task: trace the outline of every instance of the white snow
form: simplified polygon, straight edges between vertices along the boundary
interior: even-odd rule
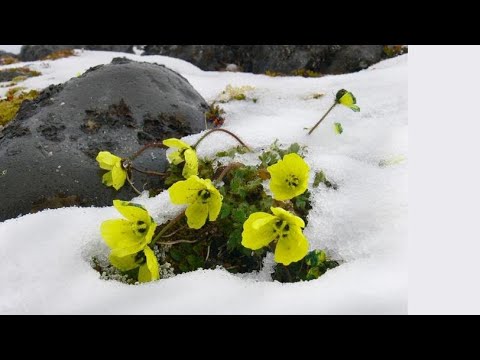
[[[64,59],[23,64],[42,72],[42,76],[29,79],[20,85],[40,89],[52,84],[64,82],[93,66],[110,62],[113,57],[123,56],[136,60],[160,63],[181,73],[207,101],[214,100],[227,85],[256,87],[248,94],[258,98],[258,102],[235,101],[222,105],[227,113],[226,128],[236,133],[253,148],[260,149],[269,145],[277,138],[284,144],[298,142],[308,146],[307,161],[313,170],[321,170],[340,187],[335,191],[321,186],[313,191],[313,206],[305,232],[312,248],[325,249],[346,262],[314,281],[291,284],[283,284],[269,280],[272,258],[267,258],[268,265],[260,273],[233,275],[222,269],[197,271],[139,286],[132,286],[101,279],[88,263],[90,256],[107,251],[98,231],[101,221],[120,216],[112,207],[98,208],[70,208],[49,210],[0,223],[0,313],[75,314],[119,313],[280,314],[406,313],[408,279],[406,253],[408,233],[408,94],[408,54],[385,61],[358,73],[318,78],[279,77],[229,72],[205,72],[185,61],[162,56],[145,56],[107,52],[78,51],[78,56]],[[337,107],[310,137],[306,135],[305,127],[311,127],[330,105],[336,91],[343,87],[356,95],[361,112],[355,113],[345,107]],[[176,215],[179,208],[170,204],[165,192],[154,198],[139,197],[136,201],[144,204],[160,223]],[[217,133],[206,139],[199,148],[200,155],[206,156],[237,144],[224,134]],[[378,162],[402,156],[407,160],[380,168]],[[334,122],[341,122],[345,132],[337,136],[332,128]],[[311,94],[320,92],[327,94],[319,99],[308,99]],[[183,138],[192,144],[200,135]],[[0,88],[0,97],[5,94],[7,88]],[[255,161],[255,157],[245,155],[249,162]],[[0,68],[20,66],[16,64]]]
[[[19,54],[21,49],[21,46],[23,45],[0,45],[0,50],[2,50],[6,52],[9,52],[15,54]]]

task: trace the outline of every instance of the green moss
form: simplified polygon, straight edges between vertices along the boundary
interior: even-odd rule
[[[17,88],[15,88],[8,91],[6,99],[0,100],[0,125],[5,125],[13,119],[16,115],[22,103],[26,100],[33,100],[38,96],[38,92],[36,90],[32,90],[28,92],[21,91]]]

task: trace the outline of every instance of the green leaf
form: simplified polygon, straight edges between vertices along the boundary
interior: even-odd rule
[[[230,215],[232,208],[232,206],[228,203],[223,202],[222,207],[220,213],[220,219],[224,219],[228,217]]]
[[[313,186],[315,188],[316,188],[321,184],[319,183],[324,183],[326,180],[325,173],[324,175],[323,171],[318,171],[320,172],[316,172],[314,179]]]
[[[342,123],[334,123],[334,129],[335,133],[339,135],[343,133],[343,128],[341,124]]]
[[[352,110],[355,112],[360,112],[360,107],[356,105],[351,105],[350,108]]]
[[[321,274],[318,268],[314,267],[309,270],[306,275],[306,280],[314,280],[319,278]]]

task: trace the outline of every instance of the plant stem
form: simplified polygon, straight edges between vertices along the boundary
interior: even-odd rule
[[[214,180],[218,183],[221,182],[226,175],[232,170],[239,167],[243,166],[243,164],[242,163],[234,162],[236,163],[232,163],[225,167],[218,177]]]
[[[155,142],[147,144],[145,146],[141,148],[128,159],[132,161],[134,160],[139,156],[146,150],[150,148],[167,148],[166,146],[161,143]]]
[[[156,243],[167,231],[168,230],[179,221],[182,219],[185,214],[185,211],[183,211],[180,213],[173,219],[157,234],[153,240],[153,243]]]
[[[314,126],[308,133],[309,136],[320,124],[333,109],[337,104],[336,100],[334,103],[323,116]]]
[[[228,134],[234,138],[243,146],[250,152],[251,152],[251,150],[238,136],[231,132],[225,129],[221,129],[219,128],[217,129],[212,129],[210,130],[199,139],[192,147],[194,149],[208,136],[214,132],[218,132],[218,131],[227,133]]]
[[[127,181],[132,188],[138,195],[142,195],[142,193],[134,186],[132,181],[128,175],[127,173]]]
[[[148,171],[142,170],[137,168],[132,165],[129,167],[133,170],[137,171],[137,172],[149,175],[164,176],[168,175],[166,173],[162,173],[153,171]]]
[[[177,241],[167,242],[157,242],[157,244],[164,245],[172,245],[182,243],[195,243],[201,240],[175,240]]]

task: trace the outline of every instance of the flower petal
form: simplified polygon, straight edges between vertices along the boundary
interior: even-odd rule
[[[187,180],[190,176],[197,175],[198,175],[198,160],[196,152],[192,149],[188,149],[184,151],[185,163],[182,174]]]
[[[129,221],[121,219],[116,219],[114,220],[108,220],[103,222],[101,226],[101,235],[107,245],[113,250],[122,249],[126,249],[126,251],[119,251],[114,254],[120,257],[135,253],[141,250],[146,246],[145,237],[138,236],[132,229],[132,223]]]
[[[168,190],[171,200],[173,204],[190,204],[196,201],[199,191],[206,189],[206,185],[205,181],[194,175],[183,181],[179,181],[172,185]]]
[[[113,203],[114,206],[120,214],[122,214],[124,217],[132,222],[142,221],[149,226],[152,221],[150,216],[147,210],[141,205],[126,201],[118,200],[114,200]]]
[[[285,237],[281,237],[277,244],[275,252],[274,259],[277,263],[280,263],[286,266],[293,262],[296,262],[304,258],[308,252],[309,245],[307,239],[303,234],[300,228],[296,226],[290,226],[290,230]]]
[[[190,228],[195,229],[199,229],[205,225],[209,211],[209,207],[208,203],[204,203],[200,201],[196,201],[187,208],[185,213],[187,217],[187,223]]]
[[[302,157],[295,153],[291,153],[284,156],[283,161],[284,165],[290,172],[295,174],[299,179],[301,178],[302,180],[306,178],[308,179],[310,169],[308,165]]]
[[[109,187],[113,185],[112,172],[113,171],[109,171],[103,175],[102,179],[102,183],[107,186]]]
[[[249,249],[256,250],[268,245],[270,242],[274,240],[277,235],[274,226],[275,217],[273,215],[263,212],[257,212],[250,215],[243,225],[242,240],[242,245]]]
[[[99,164],[100,168],[104,169],[105,170],[111,170],[115,164],[119,161],[122,161],[120,157],[114,155],[107,151],[102,151],[100,152],[99,152],[96,158],[96,160]]]
[[[128,271],[136,268],[140,265],[138,264],[135,262],[136,254],[126,255],[128,256],[122,257],[118,257],[111,254],[110,253],[109,259],[111,264],[116,268],[122,271]]]
[[[302,228],[306,227],[305,226],[303,219],[279,207],[271,207],[271,210],[274,215],[285,221],[290,225],[296,226]]]
[[[339,99],[339,103],[348,107],[355,104],[356,103],[356,99],[355,98],[351,92],[347,92]]]
[[[209,221],[215,221],[220,213],[222,207],[222,203],[223,197],[217,189],[212,186],[213,187],[208,187],[208,188],[210,192],[210,198],[208,202],[209,210]]]
[[[124,185],[127,177],[127,174],[126,170],[121,167],[121,163],[117,163],[113,168],[111,172],[112,174],[112,184],[115,189],[118,190]]]
[[[269,187],[273,194],[273,198],[276,200],[283,201],[291,199],[301,194],[300,192],[299,194],[297,188],[293,188],[286,185],[284,181],[278,181],[280,180],[271,179]]]
[[[163,144],[171,148],[178,148],[180,149],[191,148],[191,146],[181,140],[175,138],[171,138],[169,139],[163,140]]]
[[[185,159],[180,155],[180,151],[178,150],[173,150],[175,151],[171,151],[167,156],[169,162],[175,165],[177,165],[185,161]]]
[[[148,246],[144,249],[144,253],[146,258],[146,263],[140,266],[138,277],[139,282],[143,282],[141,283],[157,280],[160,278],[158,261],[153,251]]]

